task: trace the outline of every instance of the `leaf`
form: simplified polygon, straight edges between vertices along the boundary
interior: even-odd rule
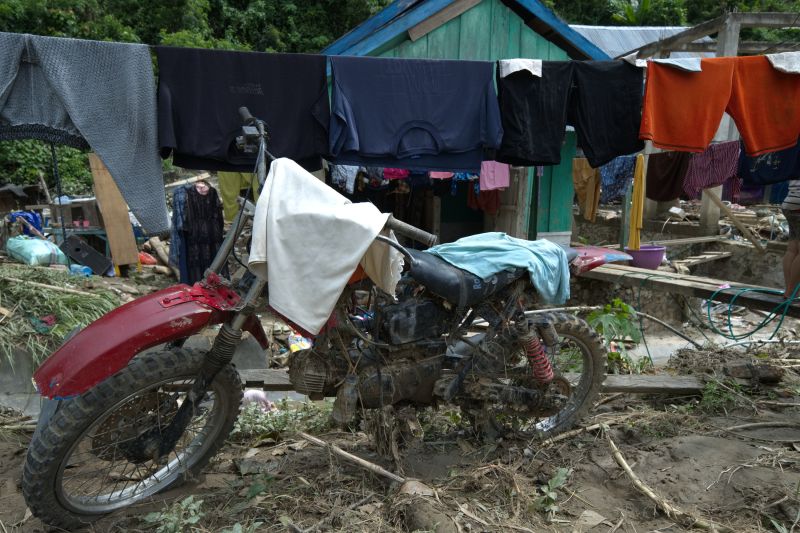
[[[590,510],[586,510],[581,513],[575,525],[580,526],[579,529],[582,530],[585,528],[587,530],[600,524],[606,520],[607,518],[594,511]]]

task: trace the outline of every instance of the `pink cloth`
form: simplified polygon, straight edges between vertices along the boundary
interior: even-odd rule
[[[454,173],[450,172],[440,172],[430,171],[429,175],[431,179],[450,179],[453,177]]]
[[[480,179],[480,190],[491,190],[507,188],[510,183],[510,168],[508,164],[500,163],[494,161],[485,161],[481,164]]]
[[[391,168],[384,168],[384,179],[391,180],[401,179],[405,179],[410,175],[410,171],[405,169]]]

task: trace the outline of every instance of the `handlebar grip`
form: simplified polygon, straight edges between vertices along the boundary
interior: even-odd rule
[[[245,124],[252,124],[255,120],[247,107],[243,106],[238,109],[240,116]]]
[[[438,238],[437,236],[415,227],[399,220],[390,215],[385,226],[404,236],[422,243],[429,247],[435,246],[438,242]]]

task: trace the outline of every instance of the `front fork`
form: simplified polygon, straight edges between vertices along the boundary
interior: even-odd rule
[[[211,348],[205,357],[200,372],[195,380],[187,397],[181,405],[169,426],[162,431],[159,438],[149,439],[143,446],[146,457],[155,459],[162,457],[171,452],[197,411],[197,407],[204,397],[218,372],[232,360],[235,351],[241,340],[245,321],[254,314],[256,301],[262,292],[267,282],[258,277],[253,283],[242,301],[242,306],[229,322],[223,324]]]

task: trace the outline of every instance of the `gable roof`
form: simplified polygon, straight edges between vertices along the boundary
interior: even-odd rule
[[[324,55],[367,55],[453,4],[465,3],[465,0],[396,0],[321,51]],[[609,55],[559,18],[539,0],[503,0],[525,23],[544,37],[561,47],[572,57],[579,59],[595,59],[600,60],[611,59]]]

